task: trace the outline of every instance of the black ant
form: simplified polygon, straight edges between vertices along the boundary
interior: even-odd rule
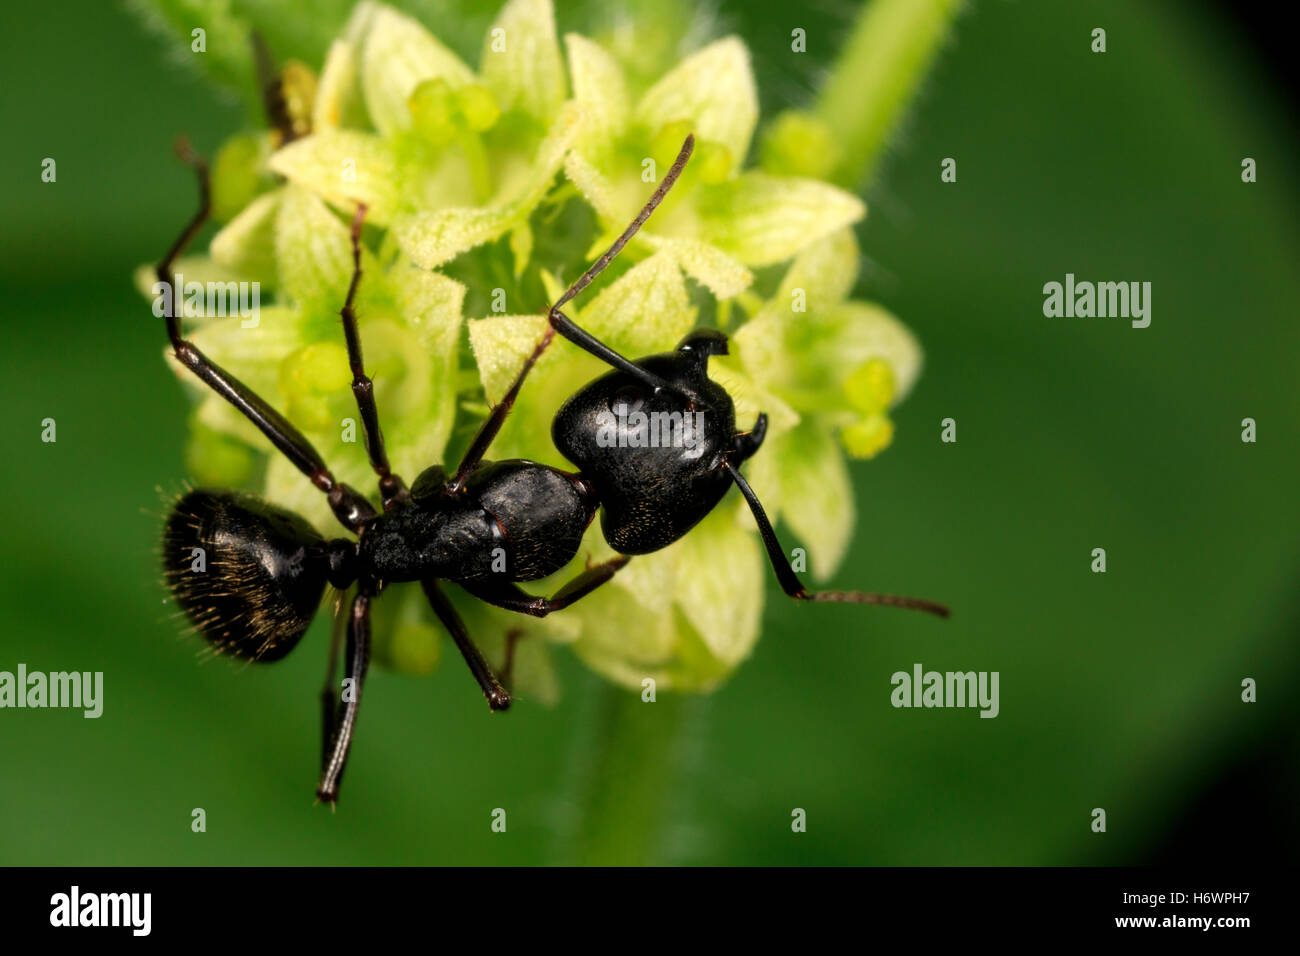
[[[612,246],[549,307],[549,325],[502,400],[490,411],[453,475],[437,464],[422,472],[409,490],[389,466],[371,380],[365,373],[354,305],[361,274],[361,230],[366,208],[358,206],[351,228],[353,273],[341,316],[368,458],[377,475],[382,513],[360,492],[336,481],[316,449],[284,417],[184,338],[173,306],[166,311],[166,328],[177,359],[253,422],[325,495],[340,524],[358,537],[326,540],[302,518],[251,494],[194,489],[175,502],[162,536],[166,584],[196,628],[218,650],[251,661],[275,661],[294,649],[317,611],[327,582],[342,591],[356,585],[346,617],[346,675],[352,690],[341,701],[334,685],[337,637],[323,694],[324,750],[317,798],[334,804],[352,740],[369,657],[371,603],[389,583],[418,581],[494,711],[507,709],[512,699],[472,640],[439,583],[450,580],[477,599],[537,618],[569,606],[611,579],[635,555],[659,551],[683,536],[719,503],[734,483],[749,504],[780,586],[793,599],[908,607],[947,617],[945,606],[917,599],[851,591],[808,592],[796,576],[756,495],[738,469],[763,444],[767,416],[760,414],[750,431],[737,432],[732,399],[706,375],[709,356],[727,353],[727,337],[711,328],[691,332],[670,352],[630,361],[577,326],[562,311],[623,249],[675,184],[692,153],[694,136],[688,136],[673,165],[645,206]],[[557,333],[614,367],[567,400],[554,419],[552,438],[559,451],[580,470],[576,474],[526,460],[484,461],[486,453],[510,412],[525,378]],[[599,440],[619,405],[699,423],[688,451],[671,444]],[[572,560],[598,508],[602,513],[602,532],[620,556],[587,568],[548,598],[529,595],[518,584],[550,576]],[[210,194],[206,163],[181,142],[177,151],[199,176],[201,206],[156,268],[160,283],[173,283],[172,264],[208,217]],[[207,571],[190,570],[193,548],[204,548]]]

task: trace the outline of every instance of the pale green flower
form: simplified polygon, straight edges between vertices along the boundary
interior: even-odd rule
[[[797,424],[772,436],[750,466],[751,483],[763,489],[764,503],[807,545],[813,575],[822,580],[834,572],[846,550],[855,525],[852,489],[842,447],[855,457],[872,457],[889,445],[894,430],[886,412],[907,395],[921,372],[921,349],[910,331],[880,306],[847,298],[857,279],[860,255],[852,230],[842,229],[813,244],[797,256],[769,301],[747,296],[744,304],[753,314],[732,336],[733,354],[752,381],[757,382],[799,416]]]
[[[264,137],[243,135],[223,149],[216,186],[232,218],[213,240],[209,254],[181,260],[187,278],[258,279],[275,297],[252,330],[235,319],[186,321],[199,347],[287,414],[318,447],[340,479],[365,490],[374,486],[359,432],[347,442],[343,421],[357,419],[338,314],[351,272],[347,223],[358,201],[367,204],[364,270],[356,312],[391,459],[408,482],[432,463],[451,467],[490,403],[498,400],[545,328],[544,309],[641,207],[691,131],[697,153],[665,204],[605,276],[566,309],[580,325],[630,357],[666,351],[696,324],[717,324],[733,335],[734,356],[711,365],[711,374],[733,394],[741,429],[768,413],[768,443],[746,468],[756,491],[811,553],[813,572],[824,577],[839,563],[852,530],[850,482],[840,448],[873,453],[889,442],[888,407],[908,391],[920,367],[920,351],[905,329],[876,306],[848,300],[859,258],[850,228],[866,211],[854,195],[814,178],[759,172],[745,166],[759,113],[747,47],[734,36],[707,45],[637,89],[617,57],[587,37],[569,33],[559,45],[550,0],[509,0],[487,33],[476,71],[413,19],[379,3],[361,3],[329,51],[316,85],[310,134],[273,151]],[[711,689],[749,655],[757,638],[769,569],[748,510],[734,494],[685,538],[660,553],[637,557],[608,584],[564,612],[539,621],[453,595],[475,638],[498,663],[507,631],[522,633],[513,678],[524,697],[547,698],[556,693],[547,645],[566,642],[592,668],[624,686]],[[335,533],[324,498],[241,417],[186,376],[199,401],[188,463],[200,482],[251,487]],[[563,400],[606,367],[561,339],[540,360],[490,454],[567,466],[550,441],[550,423]],[[392,588],[376,606],[376,655],[398,669],[419,673],[434,665],[442,636],[417,587]],[[588,563],[612,556],[595,522],[576,561],[529,591],[550,594]],[[790,263],[775,293],[764,298],[756,289],[783,264]],[[804,293],[806,312],[791,308],[796,288]],[[508,305],[503,314],[491,311],[495,291]]]
[[[862,217],[865,211],[859,199],[833,186],[806,178],[778,176],[742,169],[758,119],[757,95],[746,46],[736,36],[718,40],[686,58],[634,100],[619,64],[609,53],[587,38],[572,34],[566,37],[575,100],[583,107],[587,120],[565,163],[565,172],[596,210],[607,233],[616,235],[643,204],[647,193],[646,172],[652,161],[656,180],[668,166],[687,132],[696,134],[696,155],[684,176],[641,236],[644,243],[673,253],[686,271],[721,300],[740,294],[753,280],[749,269],[785,261],[808,244]]]

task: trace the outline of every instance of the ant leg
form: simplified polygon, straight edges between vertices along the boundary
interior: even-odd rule
[[[505,645],[504,660],[500,673],[501,681],[507,686],[511,686],[514,661],[518,643],[527,636],[523,630],[517,628],[508,630],[505,636]]]
[[[551,598],[539,597],[528,594],[513,582],[456,582],[465,590],[473,596],[485,602],[504,609],[541,618],[555,611],[561,610],[573,604],[613,578],[614,574],[631,560],[630,556],[620,555],[612,559],[589,567],[564,585]]]
[[[548,310],[548,328],[537,344],[509,389],[483,424],[459,466],[455,477],[447,485],[448,493],[457,493],[462,490],[470,474],[482,460],[509,413],[525,378],[552,341],[556,332],[612,366],[632,375],[653,389],[669,387],[668,383],[644,370],[600,341],[577,325],[561,311],[561,307],[578,295],[611,263],[649,218],[678,179],[693,151],[694,134],[688,135],[675,161],[654,193],[631,223],[602,256],[598,259],[572,284]]]
[[[424,579],[421,584],[434,611],[452,636],[465,661],[487,700],[491,711],[507,710],[511,702],[510,696],[470,637],[458,613],[434,579]]]
[[[723,463],[744,497],[756,521],[771,564],[782,588],[787,595],[798,600],[882,605],[923,611],[946,618],[950,615],[947,606],[922,599],[884,594],[850,591],[807,591],[799,580],[781,546],[761,504],[752,489],[734,465],[724,457]]]
[[[346,629],[344,613],[337,613],[332,623],[327,672],[321,692],[322,724],[322,773],[327,765],[333,744],[334,729],[337,717],[338,691],[336,686],[337,662]]]
[[[336,482],[320,455],[307,439],[280,414],[244,384],[211,361],[192,343],[183,337],[176,310],[181,290],[176,289],[173,262],[195,237],[208,217],[210,209],[210,187],[206,162],[192,152],[188,144],[182,139],[177,145],[178,156],[195,170],[200,185],[200,208],[186,225],[155,270],[159,283],[171,292],[169,305],[165,312],[166,328],[176,358],[259,428],[279,451],[283,454],[327,496],[333,512],[344,526],[355,532],[376,513],[361,493],[347,485]]]
[[[361,263],[361,231],[367,207],[359,202],[351,227],[351,245],[354,268],[345,303],[340,313],[342,320],[350,366],[353,375],[352,388],[364,428],[367,454],[373,468],[379,477],[379,489],[385,511],[390,510],[395,503],[409,500],[409,493],[402,479],[391,471],[379,422],[373,382],[365,373],[354,303],[362,274]]]
[[[371,631],[370,626],[370,595],[361,589],[354,597],[351,604],[348,624],[346,648],[347,667],[345,677],[350,683],[350,699],[344,698],[341,715],[333,733],[329,755],[325,761],[317,791],[318,799],[332,804],[337,801],[339,785],[349,754],[369,660]]]

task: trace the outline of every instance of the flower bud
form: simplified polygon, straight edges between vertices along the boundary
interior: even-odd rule
[[[826,179],[839,161],[840,151],[832,131],[828,125],[809,114],[796,111],[786,111],[779,115],[768,127],[762,140],[760,158],[762,168],[770,174],[796,176],[814,179]]]

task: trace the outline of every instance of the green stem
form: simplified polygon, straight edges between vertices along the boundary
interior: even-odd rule
[[[663,830],[679,787],[685,732],[699,701],[675,695],[663,695],[654,702],[644,702],[639,693],[602,683],[601,700],[596,710],[597,729],[585,776],[577,796],[580,812],[573,854],[575,863],[596,866],[635,866],[664,863]]]
[[[841,159],[830,178],[849,189],[869,181],[881,157],[882,147],[913,99],[964,0],[873,0],[862,12],[814,106],[813,113],[833,129],[842,148]]]

